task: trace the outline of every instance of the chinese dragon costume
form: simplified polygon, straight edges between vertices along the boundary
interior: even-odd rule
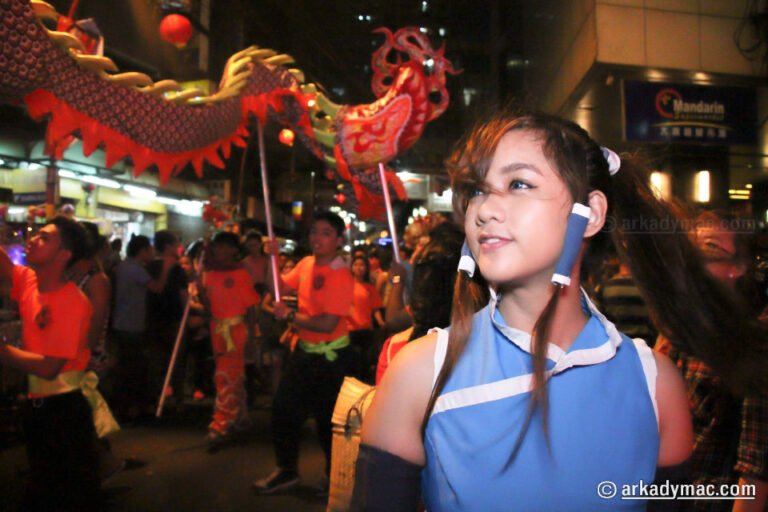
[[[394,33],[384,28],[377,30],[385,36],[385,43],[373,55],[372,89],[378,99],[369,104],[349,106],[333,104],[315,84],[305,83],[302,71],[291,67],[292,57],[254,46],[234,54],[227,62],[217,91],[204,97],[198,89],[181,91],[178,83],[168,80],[154,82],[147,75],[135,72],[119,73],[111,59],[88,52],[80,39],[67,32],[49,29],[39,20],[48,19],[61,28],[62,17],[48,3],[25,0],[0,0],[0,103],[25,104],[32,119],[47,119],[45,146],[50,157],[59,158],[75,136],[81,139],[86,156],[98,148],[104,149],[107,168],[126,157],[131,159],[136,176],[154,164],[163,183],[190,164],[200,177],[204,161],[221,169],[233,146],[245,147],[251,115],[263,124],[270,118],[293,129],[299,140],[352,188],[360,208],[376,209],[382,192],[375,165],[388,162],[412,146],[422,134],[427,123],[441,115],[449,104],[445,75],[457,73],[444,55],[444,48],[433,50],[427,37],[416,28],[403,28]],[[387,181],[401,199],[405,192],[392,171],[387,173]]]

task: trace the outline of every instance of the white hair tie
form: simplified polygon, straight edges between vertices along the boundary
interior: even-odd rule
[[[457,271],[465,271],[469,278],[473,277],[476,267],[476,263],[469,248],[466,238],[462,245],[461,252],[461,256],[459,262]]]
[[[612,150],[606,147],[601,147],[602,153],[604,158],[608,164],[608,167],[610,175],[615,175],[619,170],[621,166],[621,160],[619,156]]]

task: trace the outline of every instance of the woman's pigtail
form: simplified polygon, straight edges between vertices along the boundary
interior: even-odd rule
[[[533,417],[538,409],[541,414],[543,431],[547,446],[551,450],[551,444],[549,434],[549,398],[547,388],[547,361],[549,333],[560,296],[561,286],[557,285],[555,291],[537,320],[532,332],[533,379],[531,386],[531,398],[528,402],[528,407],[525,419],[514,446],[505,466],[508,467],[515,459],[520,449]]]
[[[488,302],[488,286],[477,271],[473,278],[463,271],[459,271],[455,281],[448,344],[445,360],[439,373],[426,408],[421,428],[423,437],[434,406],[448,379],[452,373],[468,342],[472,326],[474,314]]]

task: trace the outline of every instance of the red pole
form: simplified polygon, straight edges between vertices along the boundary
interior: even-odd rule
[[[383,163],[379,163],[379,172],[385,203],[389,228],[391,235],[393,246],[393,256],[398,265],[400,262],[399,247],[395,225],[394,217],[388,187],[386,181],[386,177]]]

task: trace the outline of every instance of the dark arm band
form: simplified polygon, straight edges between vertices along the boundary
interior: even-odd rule
[[[416,510],[420,502],[420,483],[422,467],[407,461],[395,455],[365,444],[361,444],[356,465],[355,483],[350,510],[354,512],[394,512],[405,511],[412,512]]]
[[[691,475],[691,465],[690,458],[679,464],[670,466],[657,467],[654,484],[658,486],[668,482],[676,485],[689,483]],[[681,500],[648,500],[647,512],[673,512],[683,510],[686,502]]]

